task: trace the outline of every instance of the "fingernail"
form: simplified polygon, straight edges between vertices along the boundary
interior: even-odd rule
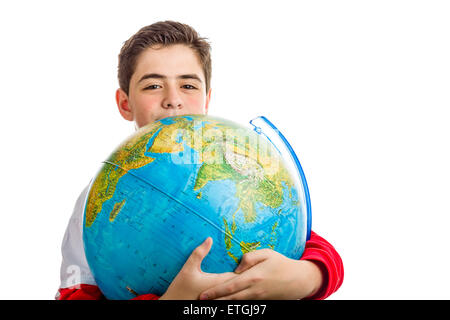
[[[207,294],[203,294],[200,296],[200,300],[207,300],[208,299],[208,295]]]

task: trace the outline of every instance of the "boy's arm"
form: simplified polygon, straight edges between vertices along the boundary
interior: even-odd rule
[[[343,266],[341,258],[333,246],[320,236],[312,232],[311,237],[306,243],[304,252],[300,260],[291,259],[270,249],[261,249],[244,254],[238,267],[235,271],[239,275],[230,281],[204,291],[201,295],[200,299],[235,299],[240,300],[257,299],[261,300],[274,299],[324,299],[333,293],[341,286],[343,279]]]
[[[344,269],[342,260],[335,248],[327,241],[312,231],[310,239],[306,243],[304,252],[300,260],[305,260],[310,261],[316,264],[322,272],[323,280],[321,288],[312,296],[306,299],[316,299],[321,300],[326,298],[338,290],[342,284],[344,276]]]

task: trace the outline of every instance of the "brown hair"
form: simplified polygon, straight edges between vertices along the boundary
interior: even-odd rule
[[[208,38],[201,38],[195,30],[188,25],[172,21],[161,21],[142,28],[124,43],[119,55],[118,72],[118,78],[120,87],[128,96],[130,80],[135,70],[137,59],[141,52],[150,47],[156,45],[169,46],[175,44],[183,44],[194,50],[197,54],[204,73],[206,90],[207,93],[210,87],[211,75],[211,63],[210,44],[205,40]]]

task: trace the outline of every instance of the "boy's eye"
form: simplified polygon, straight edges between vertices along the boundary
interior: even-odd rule
[[[154,84],[155,85],[150,85],[144,88],[144,90],[149,89],[157,89],[161,87],[161,86]]]
[[[181,86],[186,89],[195,89],[197,88],[191,85],[188,84],[186,85]]]

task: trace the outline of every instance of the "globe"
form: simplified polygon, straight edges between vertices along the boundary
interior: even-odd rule
[[[304,249],[308,231],[308,211],[304,184],[299,183],[298,174],[292,170],[274,143],[258,130],[221,118],[202,115],[186,115],[165,118],[141,128],[120,144],[103,164],[90,184],[87,199],[84,206],[83,239],[87,262],[99,288],[107,299],[129,299],[144,293],[163,294],[195,248],[208,237],[212,237],[214,244],[202,263],[202,271],[217,273],[234,271],[244,253],[263,248],[270,248],[292,259],[299,259]]]

